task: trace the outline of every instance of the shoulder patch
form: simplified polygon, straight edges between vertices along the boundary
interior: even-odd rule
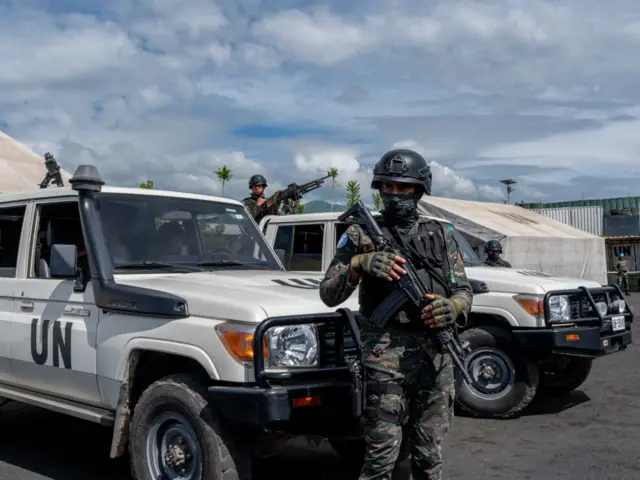
[[[345,231],[340,238],[337,244],[336,248],[338,249],[342,248],[346,245],[349,240],[349,236],[346,231]]]

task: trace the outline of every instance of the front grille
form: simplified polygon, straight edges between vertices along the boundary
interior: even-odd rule
[[[579,322],[599,321],[598,314],[592,306],[588,299],[584,297],[581,293],[577,293],[568,295],[570,304],[570,310],[571,320]],[[601,303],[606,303],[608,307],[607,310],[607,315],[618,314],[617,306],[614,305],[614,301],[622,298],[615,293],[610,293],[600,292],[598,293],[591,293],[593,299],[596,304]],[[611,331],[611,319],[604,319],[601,325],[601,332]]]
[[[320,346],[320,361],[322,367],[327,367],[344,366],[344,356],[349,356],[356,355],[358,351],[357,347],[345,324],[341,324],[344,349],[344,354],[342,359],[338,359],[338,354],[336,342],[336,335],[340,326],[333,322],[328,322],[318,326]]]

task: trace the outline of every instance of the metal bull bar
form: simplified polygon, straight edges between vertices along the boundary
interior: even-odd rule
[[[365,409],[364,377],[362,356],[363,352],[360,332],[352,310],[345,308],[340,308],[333,313],[323,314],[311,314],[270,317],[261,322],[255,330],[253,341],[255,381],[260,388],[271,388],[273,382],[302,383],[307,383],[315,380],[338,379],[349,376],[351,380],[352,394],[352,412],[354,416],[360,417]],[[265,366],[265,338],[268,330],[274,327],[302,325],[303,324],[333,324],[335,328],[335,337],[333,349],[335,353],[335,365],[323,365],[322,359],[317,367],[294,369],[280,369],[276,371],[270,371]],[[349,335],[353,341],[355,351],[353,355],[347,355],[345,348],[345,333]],[[319,349],[323,348],[323,340],[319,334]],[[323,352],[319,352],[321,360]]]

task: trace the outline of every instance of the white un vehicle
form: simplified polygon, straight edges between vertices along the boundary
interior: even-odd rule
[[[475,384],[468,385],[457,378],[456,403],[466,412],[479,417],[514,417],[526,408],[536,394],[561,395],[577,388],[587,379],[594,359],[626,348],[632,341],[631,324],[634,318],[617,285],[604,287],[593,281],[574,278],[555,277],[541,272],[484,266],[461,234],[446,220],[434,219],[453,231],[464,258],[466,271],[475,292],[471,314],[466,325],[459,326],[460,340],[469,342],[471,349],[464,362]],[[320,281],[333,258],[338,240],[349,225],[339,221],[340,212],[270,216],[261,219],[260,227],[268,241],[284,260],[286,271],[308,275],[308,281]],[[352,294],[349,303],[359,295],[357,291]]]
[[[215,197],[150,190],[104,187],[95,167],[80,166],[71,180],[71,186],[0,195],[0,403],[12,400],[31,404],[101,424],[113,430],[111,457],[119,457],[129,449],[133,474],[138,479],[236,480],[250,478],[252,454],[267,454],[291,435],[306,434],[334,438],[356,429],[359,412],[357,363],[359,344],[352,312],[328,309],[319,299],[317,286],[304,275],[287,272],[240,202]]]

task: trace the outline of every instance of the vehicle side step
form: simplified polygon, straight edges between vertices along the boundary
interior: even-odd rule
[[[0,384],[0,397],[4,397],[13,400],[71,416],[106,426],[113,426],[114,422],[114,413],[108,410],[101,409],[97,407],[89,406],[68,400],[50,396],[10,386]]]

